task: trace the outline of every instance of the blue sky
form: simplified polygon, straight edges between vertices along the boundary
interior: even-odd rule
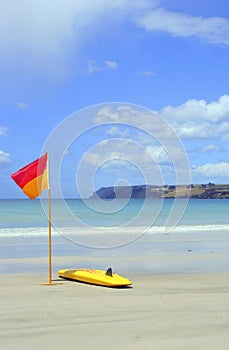
[[[109,1],[105,0],[83,1],[68,0],[32,1],[27,0],[15,1],[0,0],[0,53],[1,57],[0,78],[0,198],[24,198],[24,195],[10,179],[10,174],[40,156],[43,146],[55,127],[73,113],[91,106],[111,102],[117,102],[138,105],[156,112],[171,126],[181,140],[189,158],[192,183],[229,183],[229,90],[228,86],[229,76],[229,3],[225,0],[166,0],[123,0]],[[142,152],[149,151],[164,175],[164,183],[176,183],[176,178],[166,159],[165,148],[144,137],[131,126],[118,124],[86,133],[65,152],[60,176],[63,193],[68,197],[77,197],[76,180],[76,170],[82,158],[86,154],[82,162],[86,162],[85,179],[90,167],[98,167],[93,180],[95,188],[112,185],[121,178],[132,184],[145,182],[136,165],[142,157],[141,167],[146,169],[143,156],[131,146],[131,141],[143,147]],[[103,163],[106,140],[109,140],[109,152],[114,155],[110,162]],[[76,114],[79,128],[88,113]],[[115,143],[119,137],[129,142],[127,147],[123,140]],[[142,117],[139,112],[139,124]],[[129,155],[124,160],[126,151]]]

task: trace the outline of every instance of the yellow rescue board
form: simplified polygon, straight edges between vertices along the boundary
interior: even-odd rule
[[[128,286],[132,284],[132,283],[129,279],[112,272],[111,268],[110,268],[106,271],[102,270],[86,269],[80,268],[78,269],[63,269],[58,271],[58,273],[59,277],[72,280],[98,285],[110,287],[117,287]]]

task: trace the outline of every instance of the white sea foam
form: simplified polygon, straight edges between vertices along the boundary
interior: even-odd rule
[[[95,227],[91,226],[85,227],[74,227],[54,228],[52,231],[52,236],[56,237],[57,236],[63,235],[67,237],[80,236],[85,236],[89,235],[91,236],[99,234],[100,235],[121,235],[138,235],[145,234],[150,235],[154,234],[181,233],[183,234],[188,233],[211,233],[215,232],[218,233],[227,231],[229,236],[229,224],[211,224],[209,225],[181,225],[174,227],[170,232],[169,227],[163,226],[153,226],[149,228],[144,226],[138,227],[125,226],[115,227]],[[29,228],[0,228],[0,238],[21,237],[47,237],[47,227],[33,227]]]
[[[1,238],[20,237],[43,237],[47,236],[47,227],[38,227],[34,228],[30,227],[32,228],[1,228],[0,231],[0,240]],[[54,231],[53,234],[54,235],[58,234]]]
[[[216,232],[224,231],[228,231],[229,233],[229,224],[211,224],[209,225],[179,225],[173,228],[170,229],[173,231],[170,231],[169,227],[165,226],[162,226],[152,227],[147,230],[147,233],[158,233],[175,232],[179,233],[192,232],[211,232],[218,231]]]

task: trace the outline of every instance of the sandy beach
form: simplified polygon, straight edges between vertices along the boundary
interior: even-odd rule
[[[127,276],[133,281],[133,288],[119,289],[107,288],[82,284],[76,282],[64,281],[62,285],[44,286],[40,284],[47,279],[46,274],[29,274],[1,275],[0,295],[1,299],[1,324],[0,329],[1,349],[5,350],[65,349],[71,350],[98,349],[174,349],[178,350],[189,349],[228,349],[229,343],[229,275],[225,273],[209,274],[194,274],[146,275],[142,276],[131,273]],[[54,274],[53,279],[59,279]]]

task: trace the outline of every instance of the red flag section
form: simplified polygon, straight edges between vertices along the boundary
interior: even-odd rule
[[[48,154],[46,153],[45,155],[39,158],[11,175],[11,177],[16,183],[30,199],[33,199],[40,195],[43,190],[48,188],[47,168],[47,164]]]

